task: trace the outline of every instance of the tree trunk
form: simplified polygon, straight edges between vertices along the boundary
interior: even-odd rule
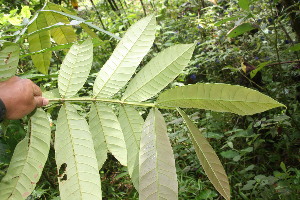
[[[286,12],[290,13],[289,16],[291,20],[291,25],[297,36],[297,39],[300,43],[300,18],[299,16],[297,17],[296,13],[298,10],[299,12],[298,7],[291,7],[296,3],[292,0],[282,0],[282,2],[285,7],[286,8],[290,8],[286,10]]]

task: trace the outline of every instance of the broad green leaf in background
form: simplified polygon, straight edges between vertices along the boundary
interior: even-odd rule
[[[29,48],[29,52],[34,52],[49,48],[51,47],[50,38],[50,34],[49,30],[47,30],[31,35],[28,36]],[[31,55],[32,60],[35,66],[41,73],[48,74],[48,69],[50,65],[51,52],[47,50],[47,52],[40,53],[35,55]],[[39,13],[39,14],[35,21],[32,22],[28,27],[28,32],[29,34],[37,30],[44,28],[48,26],[47,23],[44,13]]]
[[[60,94],[63,98],[68,97],[74,96],[82,87],[87,79],[92,65],[93,57],[93,46],[92,41],[89,39],[81,44],[74,44],[70,49],[62,63],[59,73],[58,80],[58,86]]]
[[[108,149],[107,146],[104,134],[103,128],[101,122],[100,115],[101,117],[102,113],[99,113],[94,103],[92,103],[89,115],[89,128],[92,135],[94,146],[95,151],[98,164],[98,170],[100,170],[105,162],[107,158]]]
[[[66,103],[61,108],[58,115],[55,137],[55,158],[57,166],[60,195],[62,200],[78,199],[83,200],[98,200],[102,199],[100,178],[95,151],[91,134],[90,134],[88,125],[85,119],[79,115],[73,105]]]
[[[176,78],[179,74],[188,64],[193,53],[195,46],[194,44],[179,44],[168,48],[160,53],[149,62],[130,82],[121,100],[130,101],[143,101],[148,99],[155,95],[168,85],[172,81]]]
[[[29,54],[24,54],[20,55],[20,59],[21,58],[28,56],[34,55],[46,52],[51,52],[56,50],[67,49],[71,47],[74,43],[67,43],[69,44],[57,45],[53,46],[49,48],[38,51],[27,53]],[[79,42],[81,42],[80,40]]]
[[[241,35],[254,29],[256,28],[250,23],[243,23],[241,24],[237,26],[236,26],[227,33],[227,36],[231,38]]]
[[[137,191],[138,191],[139,185],[139,157],[140,139],[143,127],[144,121],[139,112],[134,109],[133,107],[127,106],[121,106],[119,112],[119,117],[118,119],[120,123],[124,136],[127,149],[128,167],[128,171],[134,185]]]
[[[121,38],[115,35],[108,31],[103,30],[105,29],[99,28],[99,27],[95,25],[90,22],[84,20],[84,19],[77,16],[71,13],[70,12],[69,10],[65,9],[62,7],[60,8],[63,9],[63,12],[54,10],[42,10],[39,12],[44,12],[44,13],[48,12],[52,12],[57,13],[59,14],[70,18],[85,24],[95,29],[108,35],[113,38],[117,39],[118,40],[122,39]]]
[[[230,188],[228,178],[224,169],[218,157],[213,149],[206,139],[197,127],[190,119],[181,109],[177,108],[180,114],[183,118],[187,125],[190,132],[190,136],[194,147],[198,158],[203,168],[209,179],[216,189],[226,200],[230,200]]]
[[[287,52],[292,51],[292,52],[296,51],[300,51],[300,43],[296,44],[295,44],[291,47],[285,50],[285,52]]]
[[[92,109],[96,109],[97,117],[96,119],[99,119],[97,127],[98,126],[99,126],[98,134],[105,134],[104,135],[107,146],[108,149],[122,165],[127,166],[127,153],[125,141],[123,133],[116,115],[114,113],[112,109],[112,108],[105,104],[100,102],[94,104],[95,106],[96,107]],[[103,133],[99,133],[101,131],[103,131]]]
[[[261,63],[257,66],[258,67],[250,72],[250,77],[251,79],[256,76],[256,75],[261,69],[262,71],[262,67],[263,68],[271,62],[269,61]]]
[[[99,40],[101,40],[98,36],[93,30],[89,28],[89,26],[83,23],[80,23],[80,25],[84,31],[85,30],[90,36],[90,37],[95,38]]]
[[[3,81],[15,75],[17,69],[19,58],[19,54],[20,50],[18,45],[14,43],[6,42],[3,45],[2,49],[0,52],[0,81]]]
[[[107,62],[104,65],[99,72],[94,84],[93,93],[95,97],[101,98],[105,98],[110,97],[116,93],[128,82],[145,55],[147,54],[151,47],[155,38],[156,22],[154,15],[150,15],[140,20],[129,28],[128,30],[117,46]]]
[[[162,115],[158,109],[154,108],[150,112],[146,120],[144,125],[140,143],[140,150],[139,157],[140,163],[139,198],[140,200],[153,199],[167,199],[174,200],[178,199],[178,185],[175,165],[175,161],[172,149],[167,133],[167,128],[164,119]]]
[[[31,9],[29,6],[22,6],[21,13],[20,11],[20,16],[23,18],[27,18],[28,20],[31,16],[30,8]]]
[[[250,115],[268,110],[274,108],[279,107],[284,105],[265,95],[257,91],[241,86],[236,85],[220,84],[209,83],[205,84],[201,83],[199,84],[189,85],[181,87],[174,88],[166,91],[161,94],[158,98],[157,103],[160,106],[174,107],[189,108],[197,108],[215,111],[220,112],[229,112],[241,115]]]
[[[72,27],[70,26],[59,26],[61,27],[54,28],[50,30],[51,35],[57,44],[64,44],[76,41],[76,35]],[[57,13],[51,12],[47,12],[43,14],[45,14],[48,26],[55,24],[59,22],[65,23],[68,24],[69,22],[68,18],[65,16]],[[48,10],[52,10],[61,11],[61,7],[58,5],[48,2],[46,7],[43,9]]]
[[[217,22],[217,23],[214,24],[214,26],[219,26],[229,21],[235,20],[239,18],[239,16],[235,16],[233,17],[229,17]]]
[[[10,164],[7,173],[0,183],[0,194],[1,200],[26,199],[31,193],[34,189],[36,184],[39,180],[46,161],[47,160],[50,147],[50,138],[51,134],[50,125],[46,113],[41,109],[37,109],[34,115],[31,117],[29,126],[30,131],[29,136],[26,136],[16,147]]]
[[[243,9],[247,11],[251,10],[249,8],[250,3],[249,0],[239,0],[238,3],[239,6]]]

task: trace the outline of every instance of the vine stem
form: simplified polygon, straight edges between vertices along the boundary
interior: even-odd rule
[[[126,105],[131,105],[141,107],[157,107],[155,103],[137,102],[125,102],[120,100],[112,99],[93,98],[82,97],[79,97],[77,98],[66,98],[68,99],[60,98],[48,98],[49,102],[55,103],[66,102],[103,102],[119,104]]]

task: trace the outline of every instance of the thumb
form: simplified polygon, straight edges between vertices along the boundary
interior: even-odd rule
[[[34,99],[36,107],[41,107],[47,105],[49,102],[49,100],[41,96],[35,96]]]

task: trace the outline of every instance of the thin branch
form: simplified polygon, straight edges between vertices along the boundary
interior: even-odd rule
[[[105,28],[104,24],[102,20],[102,17],[98,10],[97,9],[93,1],[94,0],[90,0],[91,3],[95,11],[102,26],[104,30],[106,30],[106,26]]]
[[[293,61],[286,61],[282,62],[272,63],[265,66],[270,66],[283,64],[290,63],[298,63],[299,62],[300,64],[300,60],[297,60]]]
[[[140,2],[142,6],[144,13],[145,17],[147,15],[146,10],[144,4],[142,0],[140,0]]]

